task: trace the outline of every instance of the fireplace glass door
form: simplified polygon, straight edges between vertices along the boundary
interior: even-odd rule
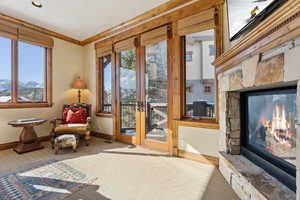
[[[274,166],[279,168],[284,171],[293,176],[295,175],[296,155],[296,119],[297,115],[296,106],[296,89],[292,88],[287,88],[283,89],[278,89],[244,93],[244,110],[240,113],[244,114],[244,121],[242,121],[243,129],[245,134],[243,138],[243,146],[249,150],[270,163]]]
[[[248,96],[248,127],[248,144],[261,151],[264,151],[289,163],[295,165],[296,159],[296,128],[295,124],[296,120],[296,94],[294,89],[288,89],[290,90],[272,91],[252,94]]]

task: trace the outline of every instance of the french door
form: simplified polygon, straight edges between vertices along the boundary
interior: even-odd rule
[[[141,144],[148,147],[157,149],[165,151],[168,151],[169,145],[169,122],[168,115],[169,111],[168,78],[168,49],[167,40],[163,40],[158,42],[149,44],[142,46],[141,55],[141,100],[143,107],[140,113],[141,117]]]
[[[132,49],[127,49],[117,52],[116,59],[117,71],[116,75],[117,87],[116,94],[117,98],[116,115],[116,134],[117,140],[128,143],[133,144],[139,144],[139,140],[140,131],[137,127],[139,118],[139,114],[137,111],[137,106],[139,92],[138,89],[138,73],[137,52],[135,48],[130,48]]]
[[[164,151],[169,151],[170,147],[170,122],[169,118],[170,112],[169,102],[172,98],[169,91],[170,83],[168,57],[168,40],[166,39],[150,43],[142,44],[135,48],[118,52],[116,57],[117,69],[117,94],[116,92],[117,100],[117,121],[117,140],[128,143],[140,145]]]

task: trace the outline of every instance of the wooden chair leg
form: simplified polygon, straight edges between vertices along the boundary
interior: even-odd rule
[[[59,148],[58,146],[55,146],[55,151],[54,149],[55,154],[58,154]]]
[[[89,146],[90,135],[90,131],[88,131],[85,135],[85,140],[86,146]]]
[[[51,146],[53,150],[54,148],[54,139],[51,139]]]

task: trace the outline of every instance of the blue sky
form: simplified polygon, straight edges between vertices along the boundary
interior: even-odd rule
[[[105,87],[104,89],[108,91],[111,91],[111,80],[112,82],[111,75],[111,71],[112,67],[111,66],[111,62],[104,67],[104,87]]]
[[[26,83],[26,82],[30,81],[34,81],[43,84],[44,82],[45,57],[45,49],[41,47],[29,44],[23,42],[19,42],[19,53],[18,51],[19,57],[19,81]],[[11,43],[9,39],[4,38],[0,37],[0,79],[10,79],[11,75]]]

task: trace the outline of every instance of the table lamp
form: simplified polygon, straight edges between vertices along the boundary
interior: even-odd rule
[[[82,89],[86,89],[87,87],[85,81],[80,79],[80,77],[79,77],[73,82],[72,87],[74,89],[78,89],[78,102],[80,105],[81,101],[80,103],[81,95],[81,91]]]

